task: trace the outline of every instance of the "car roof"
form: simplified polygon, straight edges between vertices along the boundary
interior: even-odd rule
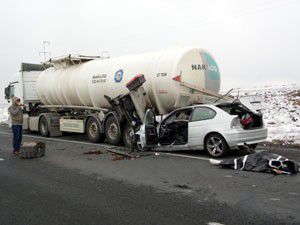
[[[214,107],[217,105],[215,104],[196,104],[194,105],[186,106],[175,109],[174,111],[178,110],[187,109],[198,107]]]

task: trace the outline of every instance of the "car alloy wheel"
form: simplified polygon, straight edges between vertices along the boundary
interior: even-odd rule
[[[225,155],[228,149],[228,146],[225,140],[221,135],[217,134],[212,134],[207,137],[205,143],[205,148],[211,156],[216,157],[221,157]]]

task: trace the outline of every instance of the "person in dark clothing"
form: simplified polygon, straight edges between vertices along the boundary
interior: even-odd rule
[[[13,154],[17,154],[19,153],[22,140],[22,131],[23,119],[23,115],[22,106],[20,102],[20,99],[16,97],[13,97],[11,100],[11,105],[8,109],[9,114],[11,119],[12,128],[13,136]]]

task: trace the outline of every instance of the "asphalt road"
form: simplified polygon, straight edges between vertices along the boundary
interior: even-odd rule
[[[147,155],[134,160],[118,160],[105,150],[113,146],[88,143],[84,135],[70,135],[55,139],[42,139],[34,134],[24,137],[25,141],[32,140],[40,140],[45,142],[47,146],[46,156],[39,159],[25,160],[11,155],[11,136],[9,131],[6,127],[0,126],[0,225],[6,225],[81,224],[133,224],[208,224],[214,222],[224,224],[300,224],[300,180],[299,175],[289,176],[275,176],[268,174],[222,169],[213,166],[207,161],[209,157],[204,153],[187,152],[174,155],[162,153],[158,155]],[[273,149],[272,151],[286,156],[300,162],[300,151],[296,150]],[[83,153],[91,150],[101,150],[104,154],[96,155],[87,155]],[[242,153],[234,153],[227,157],[237,156]]]

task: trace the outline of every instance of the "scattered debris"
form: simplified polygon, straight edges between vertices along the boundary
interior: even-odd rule
[[[136,158],[136,155],[132,154],[134,153],[128,152],[125,150],[119,150],[115,148],[111,148],[106,151],[108,151],[115,154],[125,156],[123,157]]]
[[[112,160],[114,161],[123,160],[125,159],[125,156],[120,155],[116,154],[114,154],[114,156]]]
[[[232,159],[226,159],[221,161],[219,160],[209,160],[214,165],[218,165],[224,168],[229,168],[237,170],[242,170],[258,172],[264,172],[273,173],[277,175],[282,174],[296,174],[299,170],[299,165],[291,160],[288,159],[280,155],[275,154],[264,151],[259,152]]]
[[[188,190],[193,189],[187,185],[183,184],[185,185],[176,184],[175,186],[174,184],[174,187],[184,189],[190,189]]]
[[[92,151],[88,151],[83,153],[84,155],[89,154],[96,154],[97,155],[102,154],[102,151],[100,150],[90,150]]]
[[[134,160],[141,157],[149,156],[153,156],[155,154],[151,152],[130,152],[125,149],[121,148],[123,149],[109,148],[111,149],[107,149],[107,151],[112,153],[115,157],[114,156],[113,161],[126,159],[133,160]]]

